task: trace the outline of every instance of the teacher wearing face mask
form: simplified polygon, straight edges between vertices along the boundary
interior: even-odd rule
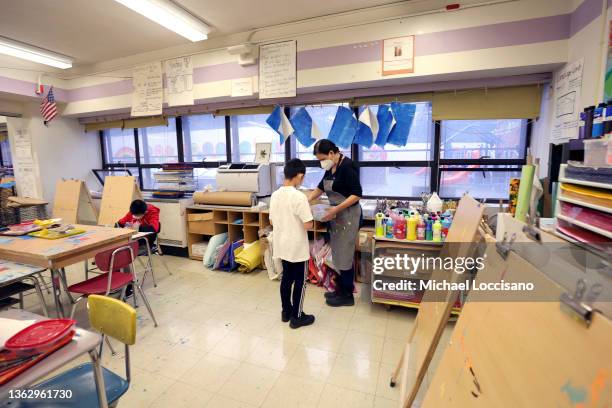
[[[333,142],[323,139],[315,143],[313,153],[320,162],[321,166],[325,171],[324,176],[318,186],[309,196],[310,203],[315,200],[325,192],[331,205],[322,221],[329,221],[330,245],[334,265],[340,277],[336,285],[336,292],[325,293],[327,305],[334,307],[354,305],[354,269],[353,265],[355,248],[361,219],[361,208],[359,202],[363,190],[360,183],[358,169],[351,159],[344,156]]]

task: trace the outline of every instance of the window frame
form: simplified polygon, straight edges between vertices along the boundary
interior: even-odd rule
[[[533,126],[531,120],[526,119],[526,132],[523,159],[441,159],[441,137],[442,121],[431,121],[434,130],[430,160],[400,161],[396,160],[384,161],[374,161],[360,160],[360,145],[352,144],[350,148],[352,159],[357,165],[360,172],[362,168],[399,167],[425,167],[429,169],[430,175],[430,192],[440,191],[441,176],[443,172],[466,171],[483,171],[479,168],[468,168],[467,166],[474,165],[501,166],[486,169],[485,171],[501,172],[506,171],[520,171],[522,165],[526,164],[528,150],[531,144]],[[178,162],[190,165],[194,168],[217,168],[221,165],[232,162],[232,145],[231,118],[227,114],[224,118],[225,128],[226,154],[225,161],[215,161],[186,162],[183,129],[183,121],[182,116],[172,117],[168,120],[175,120]],[[102,160],[102,169],[133,168],[137,169],[140,189],[144,191],[154,191],[154,188],[144,188],[143,172],[148,169],[161,169],[163,164],[149,164],[141,163],[140,156],[139,129],[133,128],[135,152],[135,161],[122,163],[108,163],[106,158],[108,145],[104,130],[99,130],[99,138]],[[290,138],[288,142],[284,143],[284,161],[286,162],[297,155],[295,138]],[[306,167],[319,167],[318,159],[303,160]],[[389,199],[420,200],[420,197],[393,196],[383,196]],[[380,198],[381,196],[362,195],[362,198],[369,199]],[[285,108],[285,114],[289,117],[291,108],[288,104]],[[358,117],[360,107],[352,107],[354,114]],[[482,199],[486,202],[499,202],[499,199]],[[445,166],[465,166],[463,167],[449,168]],[[503,202],[508,202],[506,198]]]

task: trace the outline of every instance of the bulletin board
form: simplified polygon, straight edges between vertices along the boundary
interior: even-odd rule
[[[61,180],[57,182],[55,197],[53,208],[53,218],[61,218],[66,223],[74,223],[90,225],[95,225],[98,219],[98,215],[93,203],[88,189],[84,181],[73,179]]]
[[[130,203],[136,199],[142,199],[142,195],[136,181],[135,176],[106,176],[104,186],[100,208],[100,212],[98,221],[98,225],[105,225],[112,226],[129,211]]]
[[[413,330],[410,336],[396,373],[401,371],[400,386],[400,396],[403,408],[412,406],[448,320],[459,293],[458,291],[426,291],[421,302]],[[476,249],[478,229],[485,207],[469,196],[464,196],[459,202],[452,224],[440,253],[440,257],[464,257],[472,255]],[[440,281],[445,280],[458,283],[465,280],[465,274],[459,274],[442,270],[434,270],[430,279]]]
[[[480,292],[472,292],[456,324],[452,336],[423,401],[423,408],[452,407],[612,407],[612,358],[610,354],[610,342],[612,338],[612,321],[595,311],[590,327],[564,310],[559,301],[521,302],[479,301]],[[512,250],[505,261],[491,244],[487,253],[487,266],[477,275],[476,282],[498,282],[502,273],[506,282],[524,282],[527,278],[534,283],[538,291],[554,293],[557,299],[565,290],[545,275],[536,267]]]

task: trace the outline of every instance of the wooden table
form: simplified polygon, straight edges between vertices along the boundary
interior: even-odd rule
[[[60,290],[59,279],[65,280],[65,267],[92,258],[99,252],[127,243],[135,231],[128,229],[82,225],[75,225],[75,227],[87,231],[82,234],[55,240],[50,240],[26,236],[18,237],[0,236],[0,259],[51,269],[54,301],[58,316],[64,316],[64,311],[60,299]]]
[[[86,353],[90,354],[94,368],[94,374],[100,407],[107,407],[106,395],[103,376],[97,349],[101,341],[101,335],[77,327],[72,341],[4,385],[0,386],[0,401],[5,401],[9,396],[10,390],[24,390],[58,369]],[[13,309],[8,311],[0,312],[0,344],[4,344],[6,340],[18,331],[37,321],[45,320],[45,317],[25,311]]]

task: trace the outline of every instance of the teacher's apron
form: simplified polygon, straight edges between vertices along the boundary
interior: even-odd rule
[[[357,204],[345,209],[337,214],[335,219],[331,220],[329,229],[330,235],[330,244],[333,263],[337,271],[347,270],[352,268],[356,243],[361,215],[361,208],[359,204]],[[333,179],[324,180],[324,190],[332,206],[336,206],[342,203],[347,197],[339,193],[332,190]]]

